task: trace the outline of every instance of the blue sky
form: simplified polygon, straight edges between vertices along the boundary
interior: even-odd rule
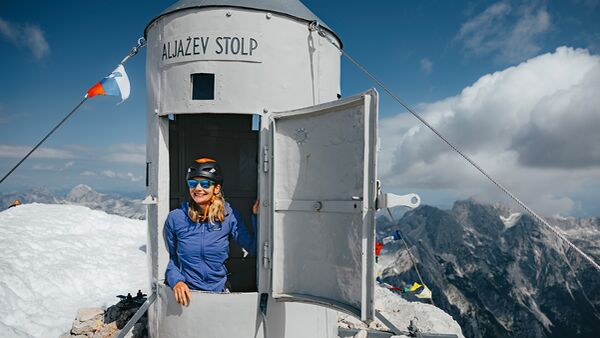
[[[587,82],[585,75],[594,69],[600,49],[600,0],[531,1],[305,1],[305,4],[323,20],[342,38],[346,51],[361,62],[409,104],[430,117],[472,155],[509,186],[521,187],[526,181],[532,185],[521,194],[536,201],[543,211],[583,215],[600,214],[595,204],[599,163],[594,148],[579,167],[565,164],[578,162],[565,154],[563,162],[536,159],[536,149],[531,149],[533,130],[554,134],[538,125],[509,134],[511,141],[492,140],[494,147],[477,147],[488,134],[481,128],[457,127],[458,120],[441,119],[442,110],[457,118],[469,112],[488,122],[484,110],[458,108],[449,102],[467,102],[465,89],[492,86],[477,81],[488,76],[528,79],[527,74],[544,74],[563,65],[581,70],[575,81],[567,71],[556,81],[571,84],[569,88],[549,87],[533,98],[478,96],[481,100],[524,103],[507,112],[501,110],[495,113],[506,117],[526,106],[530,109],[519,116],[520,125],[537,121],[534,107],[543,103],[541,99]],[[3,1],[0,5],[0,69],[4,81],[0,81],[0,172],[2,176],[56,123],[78,103],[87,89],[111,71],[141,35],[146,24],[174,1],[113,1],[91,2],[57,1]],[[0,193],[42,187],[54,190],[67,190],[79,183],[88,184],[98,191],[143,194],[145,151],[145,50],[126,65],[132,88],[130,99],[116,107],[117,98],[98,97],[91,100],[45,143],[42,150],[27,161],[0,186]],[[473,196],[489,201],[502,200],[478,175],[444,151],[431,152],[440,146],[423,129],[415,130],[416,120],[405,119],[406,113],[386,96],[381,94],[380,118],[387,128],[382,128],[383,153],[380,177],[392,192],[403,193],[409,190],[421,193],[426,203],[447,206],[455,199]],[[350,63],[342,60],[342,94],[348,96],[374,86]],[[450,173],[455,163],[457,174],[449,175],[474,182],[469,184],[451,184],[440,179],[439,170]],[[592,106],[573,118],[594,123],[588,114],[600,111]],[[504,154],[510,165],[503,169],[503,161],[488,161],[490,154]],[[514,171],[526,172],[528,176],[515,179]],[[433,145],[419,152],[415,149],[428,144]],[[553,185],[559,179],[571,184]],[[563,53],[556,50],[563,46],[570,49]],[[567,113],[556,112],[557,121]],[[588,144],[595,139],[583,139],[581,144]],[[409,173],[400,178],[400,170]],[[472,138],[464,135],[473,130]],[[497,120],[504,125],[511,121]]]

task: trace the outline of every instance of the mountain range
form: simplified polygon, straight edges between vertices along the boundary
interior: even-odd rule
[[[394,230],[400,230],[408,244],[426,285],[432,290],[435,305],[452,315],[459,322],[466,337],[597,337],[600,327],[600,272],[570,249],[551,231],[528,215],[514,212],[505,207],[479,203],[473,200],[456,201],[451,211],[428,206],[423,206],[405,213],[396,226],[386,217],[380,216],[377,221],[379,238],[387,236]],[[548,221],[559,228],[565,236],[598,261],[600,257],[600,218],[586,219],[552,217]],[[418,279],[408,254],[399,240],[388,244],[384,247],[380,261],[383,266],[382,278],[387,283],[398,286],[409,285]]]
[[[435,305],[451,315],[461,326],[465,337],[597,337],[600,327],[600,273],[573,251],[551,231],[528,215],[516,212],[500,205],[492,205],[467,200],[456,202],[451,210],[445,210],[426,205],[404,213],[399,210],[393,210],[394,217],[399,220],[396,226],[383,212],[377,219],[377,239],[388,236],[395,230],[400,230],[412,253],[425,283],[432,291]],[[65,195],[59,195],[44,189],[35,189],[22,193],[7,193],[0,195],[0,204],[4,210],[18,197],[23,203],[76,204],[135,219],[145,219],[145,207],[139,199],[99,193],[85,185],[78,185]],[[596,260],[600,262],[600,218],[550,217],[548,221],[559,228],[566,237]],[[380,257],[383,281],[394,286],[409,285],[418,280],[410,258],[401,241],[385,244]]]
[[[141,199],[134,199],[117,195],[99,193],[95,191],[90,187],[83,184],[79,184],[73,188],[65,195],[54,193],[47,189],[41,188],[32,189],[25,192],[11,192],[0,195],[0,202],[1,210],[8,208],[17,198],[23,203],[67,204],[82,205],[97,210],[101,210],[113,214],[135,219],[145,219],[145,214],[146,210]]]

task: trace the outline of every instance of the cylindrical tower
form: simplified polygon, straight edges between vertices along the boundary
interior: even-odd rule
[[[158,298],[149,311],[149,327],[151,337],[261,337],[265,327],[259,312],[261,295],[271,291],[270,258],[270,221],[265,219],[260,221],[258,259],[244,257],[240,249],[233,245],[227,267],[231,274],[232,294],[195,293],[190,308],[183,308],[175,303],[169,287],[164,284],[164,273],[169,258],[163,237],[163,225],[169,212],[188,197],[183,175],[188,163],[198,156],[207,156],[219,159],[225,171],[224,189],[227,200],[249,220],[249,207],[257,197],[261,197],[261,216],[273,212],[273,206],[268,204],[270,187],[267,174],[270,156],[265,133],[259,131],[260,119],[270,112],[291,110],[340,99],[340,54],[337,48],[308,27],[315,20],[340,47],[342,41],[298,0],[180,0],[149,23],[145,30],[147,45],[147,103],[148,107],[147,162],[148,242],[150,279]],[[336,312],[313,305],[276,303],[269,295],[267,318],[270,337],[335,337]],[[308,137],[308,132],[298,129],[299,137]]]

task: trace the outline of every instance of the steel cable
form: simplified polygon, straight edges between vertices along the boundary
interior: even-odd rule
[[[407,105],[386,86],[371,73],[367,69],[348,54],[348,53],[338,46],[319,24],[315,21],[309,25],[309,29],[313,31],[317,31],[319,35],[323,37],[339,50],[343,55],[371,79],[397,102],[446,143],[450,147],[464,159],[467,161],[501,190],[520,206],[536,219],[548,228],[556,235],[584,258],[600,273],[600,265],[593,260],[593,258],[586,254],[563,235],[559,231],[531,209],[506,188],[491,176],[468,156],[461,151],[422,117]]]

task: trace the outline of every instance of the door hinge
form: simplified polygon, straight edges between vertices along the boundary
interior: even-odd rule
[[[269,155],[268,146],[265,145],[263,148],[263,172],[268,172],[269,166]]]
[[[270,269],[271,267],[271,257],[270,246],[268,241],[265,241],[263,245],[263,267],[266,269]]]

